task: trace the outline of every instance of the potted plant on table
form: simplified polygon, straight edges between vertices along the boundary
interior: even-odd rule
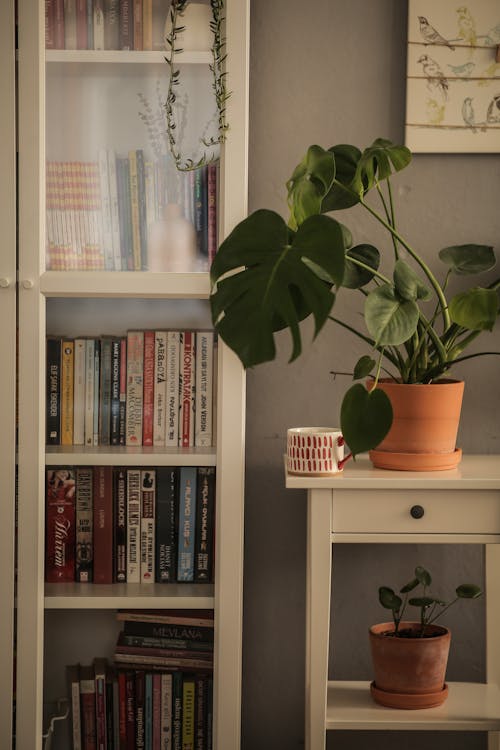
[[[386,468],[448,469],[459,463],[461,452],[455,448],[463,386],[443,379],[453,365],[471,357],[500,353],[488,351],[465,354],[465,350],[482,333],[493,329],[498,313],[500,279],[481,287],[475,277],[494,267],[496,260],[492,246],[468,244],[444,248],[438,253],[444,272],[437,275],[397,228],[390,177],[410,165],[411,151],[379,138],[362,152],[352,145],[337,145],[327,150],[312,145],[287,182],[290,216],[288,224],[276,212],[261,208],[239,223],[221,245],[211,268],[211,306],[214,325],[222,339],[234,350],[246,368],[275,359],[274,333],[288,327],[293,340],[292,361],[302,352],[300,322],[312,314],[317,335],[329,319],[365,342],[368,351],[353,367],[354,380],[370,379],[367,387],[359,382],[350,387],[343,400],[340,417],[342,433],[353,455],[369,450],[374,465]],[[382,253],[371,244],[355,244],[350,230],[326,213],[359,205],[387,232],[390,248]],[[355,328],[331,312],[340,288],[356,291],[362,303],[364,327]],[[452,429],[446,437],[436,423],[436,411],[445,401],[445,391],[456,391],[457,399],[444,415],[444,426]],[[451,275],[475,276],[470,288],[448,298],[448,283]],[[422,414],[416,401],[421,395],[433,425],[419,436]],[[365,198],[370,191],[378,197],[380,209]],[[431,446],[431,436],[442,435],[435,449]],[[403,415],[395,399],[402,390]],[[397,443],[398,431],[411,442]],[[416,423],[409,427],[408,418],[416,417]]]
[[[412,709],[434,707],[444,702],[448,694],[445,678],[451,636],[449,629],[434,623],[459,599],[478,599],[483,593],[476,584],[463,584],[457,587],[455,599],[448,603],[432,596],[429,591],[432,580],[430,573],[421,566],[416,566],[414,578],[399,590],[403,598],[386,586],[379,587],[379,601],[384,608],[391,610],[393,621],[373,625],[369,631],[370,644],[375,678],[370,687],[372,696],[376,702],[388,707]],[[408,604],[419,609],[420,614],[418,622],[402,620]],[[409,596],[418,586],[422,586],[422,596]]]

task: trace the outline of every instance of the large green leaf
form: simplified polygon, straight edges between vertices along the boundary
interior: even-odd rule
[[[465,292],[458,294],[449,301],[449,311],[452,321],[465,328],[471,330],[493,330],[494,325],[498,314],[498,298],[497,293],[494,289],[474,288]]]
[[[246,368],[275,358],[274,332],[286,326],[290,328],[293,344],[291,359],[295,359],[301,352],[300,320],[311,313],[315,319],[315,336],[326,322],[335,298],[331,289],[332,283],[340,285],[343,277],[344,249],[341,228],[335,220],[323,215],[314,216],[305,220],[296,233],[291,233],[283,220],[277,213],[262,208],[239,223],[222,244],[211,267],[211,278],[215,285],[210,298],[214,324],[224,342],[235,351]],[[306,261],[320,268],[328,276],[329,284],[324,281],[307,265]]]
[[[335,161],[332,154],[319,146],[313,145],[308,150],[304,158],[296,168],[287,183],[288,195],[288,203],[290,211],[290,225],[294,230],[309,216],[321,213],[322,202],[324,197],[328,192],[335,176]]]
[[[394,288],[387,283],[378,287],[367,296],[365,302],[364,314],[367,327],[377,346],[386,345],[399,345],[409,340],[417,328],[419,317],[419,308],[415,301],[402,299],[395,292]]]
[[[396,290],[400,297],[406,300],[415,300],[419,299],[428,300],[432,294],[429,289],[410,266],[405,261],[398,259],[395,263],[393,277]]]
[[[354,456],[360,453],[376,448],[388,433],[392,423],[393,413],[390,401],[386,394],[380,389],[376,388],[369,392],[364,386],[358,383],[352,386],[345,395],[341,407],[341,427],[344,438]]]
[[[410,163],[412,156],[410,151],[407,147],[393,144],[390,140],[378,138],[374,141],[372,145],[366,148],[359,159],[352,187],[360,196],[367,192],[377,183],[390,177],[393,172],[397,172],[403,169]]]
[[[352,289],[358,289],[366,285],[373,277],[373,273],[351,261],[354,259],[375,270],[378,270],[380,259],[380,253],[374,246],[367,244],[362,244],[349,249],[346,255],[346,261],[343,284],[344,287]]]
[[[321,209],[323,213],[331,211],[350,208],[359,202],[359,196],[352,190],[351,185],[355,175],[358,162],[362,152],[357,148],[351,145],[340,144],[330,148],[329,151],[334,154],[336,171],[334,182],[326,196],[323,198]]]
[[[494,267],[496,263],[496,258],[492,246],[469,244],[464,245],[447,247],[439,251],[439,257],[443,263],[449,266],[454,273],[458,275],[468,275],[480,273],[488,270]]]

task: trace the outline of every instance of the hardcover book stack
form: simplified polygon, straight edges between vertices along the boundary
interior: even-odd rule
[[[47,49],[140,50],[164,49],[164,26],[170,4],[165,0],[45,0],[45,44]]]
[[[188,467],[124,468],[106,466],[82,467],[47,468],[45,580],[49,583],[182,583],[209,583],[213,582],[215,501],[215,467]]]
[[[148,243],[156,222],[164,218],[166,208],[169,203],[179,203],[185,218],[193,224],[197,241],[197,255],[195,260],[186,256],[184,271],[206,271],[217,249],[217,166],[215,162],[184,173],[182,190],[176,189],[176,195],[167,183],[168,157],[163,157],[160,161],[147,159],[142,149],[130,150],[126,155],[118,156],[113,149],[102,148],[96,162],[70,162],[48,161],[46,167],[47,270],[100,270],[133,271],[148,270]],[[178,269],[178,258],[171,270]],[[164,264],[168,271],[168,257]]]
[[[214,443],[214,379],[216,364],[216,340],[213,331],[139,331],[128,331],[127,336],[104,336],[96,338],[47,337],[46,377],[47,395],[46,445],[114,446],[195,447],[211,447]]]
[[[72,715],[72,750],[113,750],[149,748],[163,750],[212,750],[213,700],[213,652],[214,628],[213,611],[198,611],[167,610],[155,612],[118,612],[117,618],[125,623],[116,647],[113,666],[103,658],[97,658],[91,666],[72,665],[67,668]]]

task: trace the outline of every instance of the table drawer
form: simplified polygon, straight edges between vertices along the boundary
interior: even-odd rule
[[[500,534],[500,492],[493,490],[474,491],[470,490],[433,490],[419,491],[389,490],[351,491],[332,491],[332,532],[337,533],[428,533]]]

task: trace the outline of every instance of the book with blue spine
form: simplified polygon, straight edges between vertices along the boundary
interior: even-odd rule
[[[180,468],[179,491],[179,514],[177,582],[189,582],[194,580],[195,523],[196,515],[196,501],[197,467],[184,467]]]

